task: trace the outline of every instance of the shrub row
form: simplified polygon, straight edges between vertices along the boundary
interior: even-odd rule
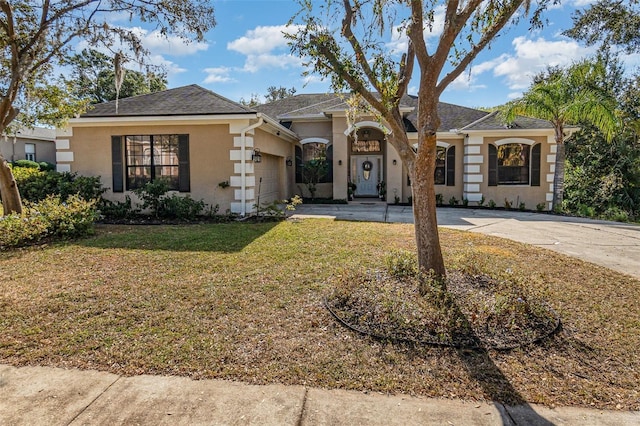
[[[106,190],[102,185],[99,177],[93,177],[79,176],[77,173],[59,172],[32,167],[17,166],[17,163],[12,170],[22,198],[24,201],[35,202],[41,201],[51,195],[58,195],[62,201],[66,201],[71,195],[78,195],[87,200],[100,199],[102,195]],[[27,160],[20,160],[26,163]],[[38,163],[30,162],[37,165]]]
[[[66,201],[61,201],[60,196],[50,196],[39,202],[34,203],[26,202],[22,214],[12,214],[0,218],[0,249],[5,249],[38,243],[49,238],[55,238],[64,239],[84,236],[92,233],[94,223],[97,218],[96,205],[96,200],[87,201],[76,195],[70,195]]]

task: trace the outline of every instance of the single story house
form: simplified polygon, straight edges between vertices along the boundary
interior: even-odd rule
[[[57,130],[39,127],[31,128],[22,127],[15,131],[9,131],[0,137],[0,152],[3,158],[10,162],[21,160],[29,160],[37,162],[45,162],[55,164],[56,156],[55,138]]]
[[[304,161],[323,156],[328,160],[328,171],[318,186],[317,196],[348,199],[348,182],[356,183],[355,198],[379,197],[380,182],[384,182],[387,203],[410,201],[411,183],[396,151],[385,139],[390,130],[372,117],[364,117],[354,123],[348,123],[344,98],[335,94],[300,94],[253,108],[249,108],[196,85],[191,85],[151,94],[121,99],[117,108],[115,102],[100,104],[78,118],[70,120],[67,130],[59,130],[56,141],[58,170],[101,176],[109,199],[120,200],[145,183],[161,177],[169,179],[173,189],[227,210],[244,215],[255,211],[255,205],[288,198],[296,194],[310,195],[302,180],[301,168]],[[510,203],[514,208],[523,203],[529,209],[541,204],[547,209],[551,208],[556,147],[553,128],[547,121],[521,117],[506,127],[494,113],[440,102],[441,127],[437,134],[438,156],[436,168],[436,191],[446,203],[453,198],[474,203],[493,200],[498,207]],[[409,139],[417,142],[416,119],[417,97],[405,96],[401,106]]]

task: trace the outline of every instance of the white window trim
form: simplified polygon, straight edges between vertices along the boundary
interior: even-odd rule
[[[495,142],[494,141],[494,145],[498,146],[510,144],[525,144],[531,146],[537,143],[534,141],[529,139],[519,138],[505,138],[507,139],[502,139]]]
[[[390,129],[378,122],[372,121],[363,121],[354,124],[350,126],[344,131],[344,135],[347,136],[360,129],[365,128],[373,128],[381,130],[386,136],[392,133]]]
[[[436,144],[438,146],[436,147],[441,147],[447,149],[452,145],[446,142],[440,141],[438,140]],[[415,150],[413,151],[417,151],[418,145],[419,144],[415,143],[411,147]]]
[[[300,141],[300,144],[305,145],[303,144],[314,143],[321,143],[327,145],[329,145],[329,140],[322,138],[313,137],[311,138],[307,138]]]

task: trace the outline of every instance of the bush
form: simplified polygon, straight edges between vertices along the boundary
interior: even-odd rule
[[[187,196],[183,197],[176,195],[165,195],[169,190],[169,185],[167,180],[159,179],[152,182],[149,182],[140,188],[133,191],[142,201],[141,209],[149,211],[155,218],[175,218],[183,220],[190,220],[201,214],[205,210],[206,204],[201,200],[195,200]]]
[[[40,162],[39,165],[40,170],[43,171],[47,172],[48,171],[52,171],[56,170],[56,165],[52,163],[44,162]]]
[[[36,168],[28,167],[21,167],[11,166],[13,175],[16,181],[21,192],[22,192],[22,187],[23,183],[30,180],[34,180],[38,178],[45,173]]]
[[[14,167],[25,168],[29,168],[40,169],[40,164],[34,161],[28,160],[18,160],[13,162]]]
[[[22,246],[34,243],[42,239],[47,235],[48,225],[44,217],[38,216],[31,217],[25,214],[20,215],[16,214],[12,214],[0,218],[0,249],[5,249]]]
[[[38,203],[25,203],[25,208],[22,215],[14,214],[0,218],[0,249],[5,249],[33,244],[48,238],[73,238],[90,234],[93,229],[93,224],[97,217],[97,213],[95,208],[96,200],[86,201],[75,195],[62,203],[59,196],[51,196]]]
[[[102,195],[106,190],[102,185],[99,177],[94,177],[80,176],[76,173],[48,171],[44,172],[37,169],[21,167],[14,167],[13,171],[21,196],[25,201],[36,202],[43,200],[49,196],[54,195],[58,195],[62,201],[66,201],[71,195],[77,194],[81,197],[86,200],[100,199]]]
[[[100,214],[108,218],[117,219],[125,219],[130,218],[136,214],[139,210],[133,208],[131,198],[127,195],[125,197],[125,201],[121,202],[117,201],[103,200],[100,205]]]
[[[28,209],[31,217],[41,215],[48,224],[48,234],[52,236],[63,238],[71,238],[86,235],[92,231],[94,222],[98,217],[96,206],[97,200],[86,201],[77,195],[71,195],[65,203],[57,196],[50,196]]]
[[[205,204],[203,200],[195,200],[188,196],[183,197],[176,195],[172,195],[162,198],[159,207],[158,215],[162,217],[173,218],[184,220],[192,219],[199,215],[205,208]]]
[[[628,212],[618,207],[609,207],[603,214],[603,217],[608,220],[620,222],[629,222],[630,217]]]
[[[159,217],[162,198],[169,190],[169,185],[167,181],[162,179],[158,179],[144,185],[144,186],[133,191],[143,202],[141,206],[142,210],[149,210],[154,217]]]

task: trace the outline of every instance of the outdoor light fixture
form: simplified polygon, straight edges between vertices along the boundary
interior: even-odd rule
[[[340,165],[342,165],[342,160],[338,160],[338,165],[342,166]]]
[[[286,164],[289,168],[290,167],[293,165],[292,157],[290,156],[289,155],[286,159]]]
[[[370,134],[369,131],[370,130],[365,129],[363,132],[363,136],[364,138],[368,138]]]
[[[262,157],[261,152],[259,148],[255,148],[253,152],[252,159],[254,163],[259,163],[262,161]]]
[[[397,160],[395,159],[393,159],[392,163],[394,164],[392,165],[397,165]]]

